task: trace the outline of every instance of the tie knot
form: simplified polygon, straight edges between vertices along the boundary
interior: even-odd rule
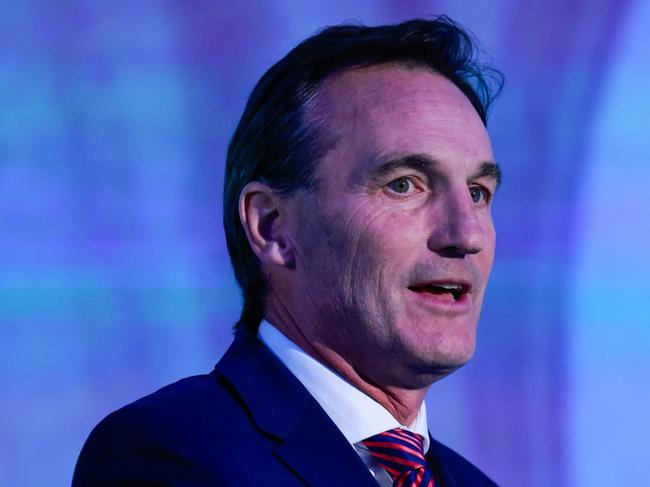
[[[433,487],[433,478],[425,458],[423,450],[424,442],[421,435],[400,428],[396,428],[370,437],[362,442],[376,461],[381,464],[391,477],[395,485]]]

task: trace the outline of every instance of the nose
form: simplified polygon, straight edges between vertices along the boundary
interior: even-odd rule
[[[472,199],[469,190],[465,187],[448,193],[436,203],[431,232],[428,243],[429,249],[439,254],[450,257],[462,257],[468,254],[477,254],[486,247],[488,236],[488,230],[487,225],[492,225],[488,209],[477,205]]]

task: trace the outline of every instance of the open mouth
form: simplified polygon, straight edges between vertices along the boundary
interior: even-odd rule
[[[418,293],[428,294],[436,297],[439,299],[453,302],[461,300],[469,291],[469,285],[458,283],[423,283],[409,286],[409,290]]]

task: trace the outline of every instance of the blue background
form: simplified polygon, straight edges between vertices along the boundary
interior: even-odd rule
[[[480,327],[478,353],[470,365],[432,387],[428,398],[432,433],[468,457],[504,486],[650,486],[649,448],[650,374],[650,199],[647,192],[650,181],[650,39],[650,2],[621,0],[333,1],[36,1],[3,1],[0,34],[0,485],[68,485],[78,452],[91,427],[108,412],[180,377],[209,371],[228,345],[241,302],[230,268],[221,227],[221,202],[225,147],[253,85],[265,70],[299,41],[323,25],[352,20],[375,24],[444,12],[470,28],[507,77],[506,89],[495,105],[489,131],[506,178],[493,207],[499,237],[497,257]]]

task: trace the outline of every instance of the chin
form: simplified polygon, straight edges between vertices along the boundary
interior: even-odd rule
[[[439,369],[448,370],[450,373],[463,366],[467,364],[471,359],[473,355],[473,351],[472,353],[459,354],[451,356],[447,356],[441,357],[434,361],[433,366]]]
[[[430,349],[425,352],[421,358],[424,367],[431,371],[431,373],[443,376],[448,374],[468,363],[474,355],[475,347],[475,341],[473,337],[463,337],[462,339],[454,340],[446,340],[437,343]]]

